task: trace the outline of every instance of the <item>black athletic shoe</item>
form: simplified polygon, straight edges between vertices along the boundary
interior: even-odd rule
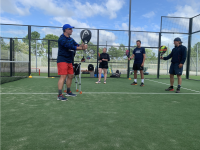
[[[144,82],[143,84],[142,82],[140,86],[144,86]]]
[[[176,93],[180,93],[180,88],[177,88]]]
[[[165,89],[165,91],[173,91],[175,90],[171,87],[167,88],[169,89]]]
[[[137,85],[137,82],[134,82],[130,85]]]

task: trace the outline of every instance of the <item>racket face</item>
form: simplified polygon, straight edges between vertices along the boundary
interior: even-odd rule
[[[161,56],[167,51],[167,47],[165,46],[160,46],[159,51],[161,55]]]
[[[82,30],[80,34],[81,40],[82,40],[84,44],[88,44],[92,36],[92,34],[90,30],[89,30],[86,29]]]
[[[126,56],[129,57],[129,50],[126,50]]]

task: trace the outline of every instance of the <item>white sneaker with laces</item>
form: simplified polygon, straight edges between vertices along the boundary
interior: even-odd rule
[[[102,83],[100,81],[96,81],[98,82],[94,82],[97,84]]]

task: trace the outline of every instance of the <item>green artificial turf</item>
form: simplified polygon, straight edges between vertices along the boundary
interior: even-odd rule
[[[186,89],[181,89],[181,94],[174,94],[174,92],[165,92],[164,89],[168,87],[169,79],[145,79],[145,87],[139,87],[140,79],[138,79],[138,86],[133,86],[129,84],[134,81],[123,78],[117,79],[109,78],[106,84],[95,84],[97,78],[82,78],[82,88],[83,94],[78,94],[77,97],[69,97],[67,102],[56,101],[58,78],[27,78],[1,85],[1,149],[24,150],[59,150],[63,149],[78,150],[113,150],[117,149],[122,150],[128,149],[133,150],[186,150],[190,149],[195,150],[199,149],[200,145],[200,121],[199,117],[200,111],[200,93],[200,81],[189,80],[183,79],[182,87]],[[71,89],[75,93],[74,80]],[[175,78],[175,85],[177,85],[177,81]]]

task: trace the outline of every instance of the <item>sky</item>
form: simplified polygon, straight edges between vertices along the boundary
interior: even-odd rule
[[[13,24],[33,25],[46,26],[56,26],[61,27],[67,23],[78,28],[110,29],[115,30],[128,30],[129,20],[129,0],[0,0],[0,7],[1,5],[0,13],[1,17],[0,19],[0,23]],[[137,0],[132,0],[131,8],[131,30],[136,31],[148,31],[159,32],[160,28],[161,16],[186,17],[192,17],[200,14],[200,0],[143,0],[135,1]],[[127,33],[120,33],[117,38],[115,33],[103,30],[100,35],[105,36],[109,40],[111,44],[119,44],[121,40],[126,39],[125,45],[127,45]],[[48,28],[39,29],[46,33],[54,33],[58,35],[62,32],[57,30],[53,31],[48,31]],[[153,40],[158,35],[150,35],[142,35],[143,37],[147,36]],[[151,40],[144,43],[148,46],[154,47],[156,44],[151,45],[147,43],[152,43]],[[137,34],[134,40],[140,38]],[[105,39],[99,42],[105,43]],[[2,26],[2,35],[4,29]],[[77,40],[79,35],[77,33]],[[11,34],[14,34],[13,30]],[[97,33],[93,33],[94,35]]]

